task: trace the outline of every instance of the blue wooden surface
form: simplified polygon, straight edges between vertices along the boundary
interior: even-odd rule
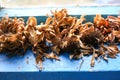
[[[84,7],[86,6],[80,7],[69,6],[65,7],[67,6],[59,7],[47,7],[33,8],[26,8],[28,9],[24,8],[9,8],[0,10],[0,16],[4,16],[6,13],[10,16],[43,16],[47,14],[51,14],[50,10],[54,10],[52,11],[57,10],[64,8],[66,8],[67,9],[69,14],[72,15],[77,15],[75,14],[79,15],[84,14],[89,15],[98,14],[102,14],[113,15],[114,14],[119,15],[120,13],[120,6],[114,6],[110,5],[112,6],[95,6],[89,7],[91,6]]]
[[[80,76],[82,80],[85,79],[96,79],[101,80],[100,77],[100,76],[105,78],[103,79],[112,80],[119,80],[120,78],[118,75],[120,72],[120,55],[119,53],[116,59],[113,59],[109,58],[108,61],[109,61],[108,63],[104,61],[101,58],[101,62],[99,64],[96,60],[95,67],[93,68],[90,67],[90,62],[91,56],[86,57],[84,58],[85,60],[80,70],[79,69],[80,64],[81,60],[70,60],[68,54],[66,53],[63,54],[65,55],[60,55],[60,61],[53,60],[47,59],[43,62],[43,68],[42,73],[39,73],[39,69],[36,67],[35,58],[35,57],[31,50],[28,50],[25,56],[16,56],[12,58],[9,58],[4,55],[5,54],[0,54],[0,76],[1,80],[13,78],[13,79],[10,80],[17,80],[15,79],[22,77],[21,80],[26,79],[33,80],[33,79],[37,80],[38,79],[50,80],[54,80],[58,79],[59,80],[66,79],[75,80],[73,79],[79,80],[79,78]],[[78,17],[82,14],[85,14],[89,16],[86,16],[86,17],[88,21],[92,21],[95,14],[99,13],[100,14],[104,15],[105,18],[108,15],[115,15],[113,16],[119,15],[120,10],[120,6],[111,6],[105,7],[105,6],[103,7],[66,7],[68,10],[70,15],[73,15]],[[11,17],[12,17],[16,16],[25,18],[26,21],[29,15],[30,16],[36,16],[38,20],[38,23],[43,22],[44,22],[46,18],[45,15],[50,13],[50,10],[54,10],[57,8],[39,8],[33,9],[35,8],[22,9],[2,9],[0,12],[0,17],[3,17],[6,13]],[[52,75],[57,76],[57,79],[56,77],[52,77]],[[20,73],[16,73],[17,72],[22,72]],[[6,78],[5,75],[8,75]],[[91,77],[94,76],[94,78]],[[120,45],[119,48],[120,50]],[[13,72],[15,73],[11,73],[12,72]],[[30,72],[32,73],[27,73]],[[60,9],[59,7],[58,9]],[[23,77],[21,76],[25,76]],[[40,75],[40,79],[39,77]],[[9,73],[6,73],[7,72]],[[49,77],[46,77],[47,76]]]
[[[60,55],[60,61],[53,60],[49,59],[46,59],[43,63],[43,70],[42,70],[43,72],[50,71],[116,71],[120,70],[120,57],[119,53],[116,59],[110,59],[109,57],[108,63],[101,59],[101,60],[100,64],[96,59],[96,62],[95,67],[91,68],[90,64],[91,60],[91,56],[88,56],[84,57],[84,62],[80,70],[79,69],[81,61],[82,60],[71,60],[69,59],[69,55],[66,53],[62,54],[64,55]],[[31,50],[28,50],[25,55],[26,56],[14,56],[13,58],[9,58],[7,57],[3,54],[0,55],[0,71],[5,72],[15,72],[28,71],[32,72],[30,71],[39,71],[39,70],[36,66],[35,57]],[[36,17],[38,21],[38,25],[41,22],[45,22],[45,21],[47,17],[43,16],[36,16]],[[86,18],[86,20],[92,22],[93,19],[95,15],[88,15],[84,18]],[[25,20],[25,22],[28,18],[28,16],[23,16],[23,17]],[[75,16],[79,18],[81,16],[79,15],[73,15],[71,16]],[[104,14],[103,17],[107,17],[108,16]],[[115,16],[117,15],[112,15]]]
[[[119,74],[120,72],[116,71],[116,72],[111,71],[113,72],[13,72],[15,73],[11,72],[8,72],[0,73],[0,80],[120,80]]]
[[[89,71],[87,72],[96,71],[94,72],[98,71],[96,72],[101,71],[120,71],[120,55],[118,55],[116,59],[109,59],[111,58],[107,59],[110,61],[107,63],[104,61],[102,59],[100,63],[99,63],[96,61],[95,67],[91,68],[90,65],[91,56],[83,58],[85,59],[85,60],[80,70],[79,69],[80,64],[81,60],[71,60],[68,58],[68,54],[66,52],[65,54],[60,56],[60,61],[53,60],[47,59],[43,62],[43,68],[42,72],[46,72],[50,71],[51,73],[51,71],[55,72],[60,71],[77,71],[75,72],[84,71]],[[0,72],[25,72],[23,71],[32,72],[37,71],[38,73],[39,69],[36,67],[35,58],[31,51],[29,50],[28,50],[26,55],[22,57],[16,56],[12,58],[8,58],[4,55],[0,55]]]

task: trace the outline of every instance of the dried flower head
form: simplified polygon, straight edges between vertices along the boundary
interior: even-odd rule
[[[83,22],[86,20],[83,15],[79,18],[68,15],[68,13],[67,9],[63,9],[59,10],[51,11],[52,15],[53,16],[49,16],[49,14],[44,24],[37,25],[37,19],[34,17],[29,17],[27,22],[25,26],[24,19],[22,18],[9,18],[8,15],[7,15],[0,20],[0,52],[5,52],[10,56],[17,55],[15,54],[21,55],[25,54],[26,50],[30,47],[31,47],[33,52],[36,56],[36,63],[40,65],[40,69],[42,69],[42,62],[47,58],[58,60],[60,60],[58,56],[60,54],[63,52],[68,52],[70,55],[70,59],[75,58],[73,59],[77,59],[82,58],[87,55],[92,55],[92,57],[90,65],[93,67],[95,64],[95,59],[102,57],[103,60],[108,61],[108,58],[116,58],[116,56],[120,51],[117,45],[115,44],[120,42],[120,17],[118,17],[108,16],[107,18],[103,18],[102,16],[97,14],[94,18],[94,22]],[[107,47],[103,44],[108,43]]]

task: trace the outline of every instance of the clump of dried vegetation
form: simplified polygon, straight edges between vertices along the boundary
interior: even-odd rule
[[[54,15],[53,16],[47,15],[48,17],[45,23],[41,23],[40,25],[37,25],[37,19],[34,17],[29,17],[29,18],[25,26],[24,19],[20,18],[9,18],[7,15],[1,19],[0,24],[0,52],[4,52],[8,54],[10,56],[17,55],[15,54],[21,55],[25,54],[26,50],[30,47],[32,47],[33,52],[36,56],[36,60],[37,64],[40,63],[40,69],[42,69],[42,62],[43,62],[45,58],[49,58],[53,59],[60,60],[58,56],[62,53],[67,51],[70,55],[70,59],[75,58],[73,59],[78,59],[82,58],[87,55],[92,55],[91,64],[89,65],[94,66],[95,62],[95,59],[101,58],[105,60],[106,61],[108,61],[108,57],[112,58],[116,58],[116,56],[120,51],[118,48],[117,44],[119,44],[120,40],[120,17],[118,16],[119,17],[108,16],[105,20],[102,16],[97,14],[94,18],[94,23],[90,22],[85,22],[85,19],[83,15],[79,18],[68,15],[68,13],[66,9],[62,9],[59,11],[52,11],[50,12]],[[106,46],[103,44],[107,43],[108,45]]]

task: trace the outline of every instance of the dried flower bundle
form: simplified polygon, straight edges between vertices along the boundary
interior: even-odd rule
[[[75,58],[73,59],[78,59],[82,58],[87,55],[92,55],[91,64],[91,66],[94,66],[95,62],[94,60],[99,58],[101,57],[106,61],[108,61],[108,57],[115,58],[116,58],[116,56],[120,51],[117,46],[118,43],[119,45],[120,39],[120,17],[118,17],[108,16],[105,20],[102,16],[97,14],[94,18],[94,23],[90,22],[84,22],[85,20],[84,15],[79,18],[68,15],[68,13],[66,9],[61,9],[60,11],[50,12],[54,15],[53,16],[49,16],[49,14],[44,24],[37,25],[37,19],[34,17],[29,17],[29,18],[26,25],[24,23],[24,19],[20,18],[15,18],[13,19],[8,17],[7,15],[1,19],[0,24],[0,52],[6,52],[10,56],[17,55],[15,54],[23,55],[28,48],[28,47],[32,47],[33,52],[36,56],[36,60],[37,64],[40,63],[40,69],[42,69],[42,63],[45,58],[49,58],[53,59],[60,60],[58,56],[59,55],[64,52],[68,52],[70,55],[70,59]],[[107,47],[103,44],[108,43]]]
[[[15,18],[13,19],[9,18],[7,15],[1,19],[0,24],[0,52],[4,52],[8,53],[8,56],[12,56],[16,54],[23,55],[24,55],[25,51],[26,51],[28,46],[27,45],[27,39],[24,33],[25,26],[24,24],[24,20],[21,18]]]

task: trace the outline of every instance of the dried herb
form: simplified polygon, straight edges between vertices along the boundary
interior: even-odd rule
[[[36,56],[36,63],[40,65],[40,69],[42,69],[42,62],[47,58],[58,60],[60,60],[58,56],[64,52],[68,52],[70,55],[70,59],[81,59],[85,56],[92,55],[92,57],[90,65],[93,67],[95,64],[95,59],[100,59],[101,56],[103,60],[104,60],[108,62],[108,58],[116,58],[116,56],[120,51],[117,46],[118,43],[119,45],[120,39],[120,18],[118,17],[108,16],[105,20],[102,16],[97,14],[94,18],[94,22],[85,22],[84,14],[79,18],[68,15],[68,13],[66,9],[62,9],[59,11],[54,11],[56,12],[50,11],[54,15],[52,16],[48,16],[45,23],[41,23],[40,25],[37,25],[37,20],[35,17],[31,17],[30,16],[25,26],[25,24],[24,19],[20,18],[9,18],[8,15],[7,15],[0,20],[0,52],[5,52],[10,56],[17,55],[15,54],[21,55],[25,54],[26,50],[30,47],[31,47],[33,52]],[[103,44],[107,43],[108,45],[106,46]]]
[[[24,55],[27,49],[27,43],[26,43],[27,41],[26,36],[24,34],[25,25],[24,24],[24,20],[21,18],[15,18],[13,19],[9,18],[6,14],[5,18],[4,16],[0,22],[0,52],[4,52],[9,53],[8,56],[12,56],[16,54],[23,55]]]

